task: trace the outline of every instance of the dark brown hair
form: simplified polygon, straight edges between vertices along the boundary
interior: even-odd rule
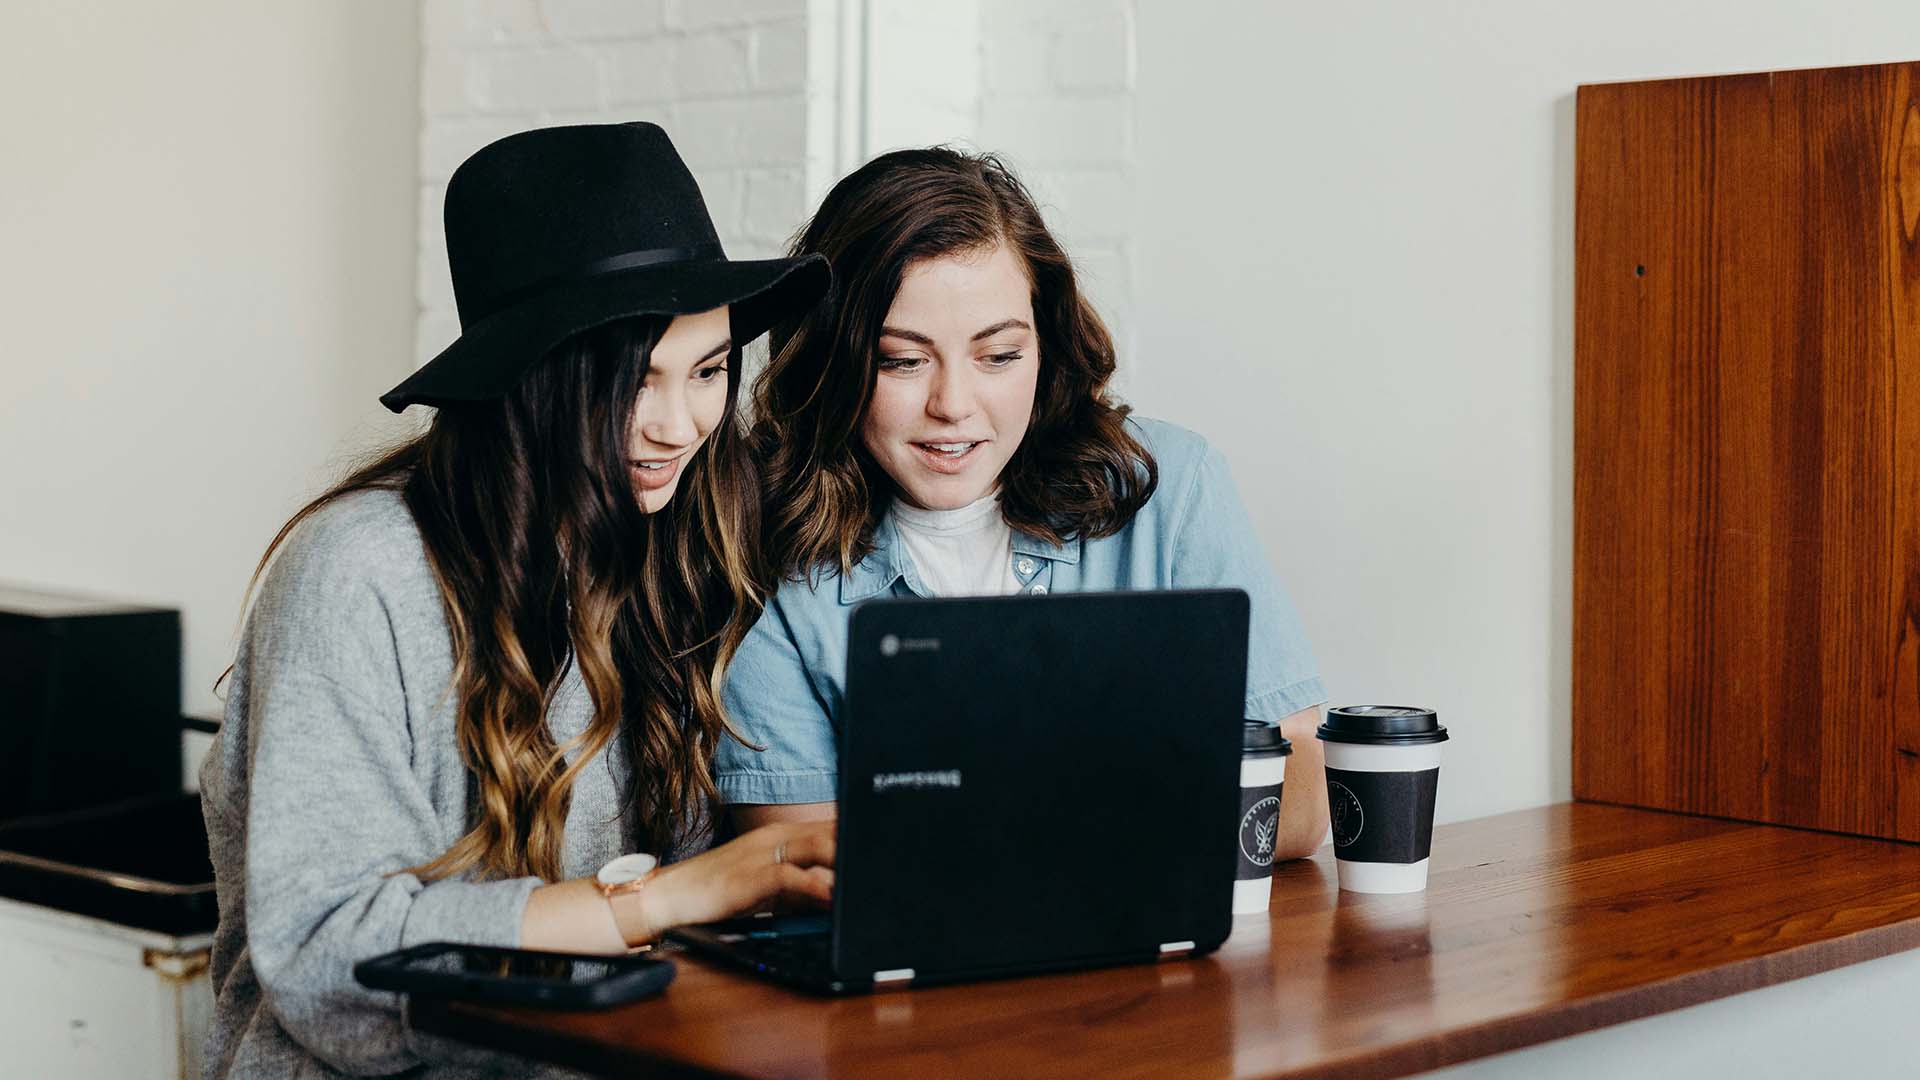
[[[1005,245],[1021,258],[1031,285],[1040,366],[1032,417],[1026,435],[1001,475],[1002,513],[1013,528],[1058,544],[1075,535],[1094,538],[1118,533],[1148,500],[1157,485],[1157,463],[1123,424],[1129,410],[1107,394],[1116,361],[1111,336],[1078,287],[1071,262],[1046,227],[1030,194],[998,158],[939,147],[885,153],[836,183],[792,247],[791,254],[824,253],[836,271],[828,301],[772,331],[771,361],[754,386],[754,445],[765,469],[767,562],[776,582],[829,566],[847,572],[872,549],[873,533],[893,484],[863,447],[859,433],[876,380],[880,329],[908,265],[920,260]]]
[[[456,708],[459,752],[474,777],[471,829],[441,855],[412,871],[429,880],[472,871],[483,877],[561,877],[564,828],[574,779],[600,750],[619,737],[630,764],[629,809],[643,850],[667,852],[689,808],[700,823],[715,793],[709,766],[718,739],[730,733],[720,705],[720,673],[760,611],[753,550],[757,503],[742,434],[733,419],[738,382],[730,374],[726,414],[685,468],[675,499],[666,512],[646,513],[630,480],[628,433],[653,348],[665,331],[665,319],[625,319],[575,336],[555,348],[503,399],[441,408],[425,433],[359,468],[294,515],[271,542],[254,577],[300,522],[346,494],[366,490],[398,490],[417,523],[444,605],[455,658],[449,694]],[[577,664],[594,703],[590,726],[565,745],[556,745],[546,718],[548,706],[570,661]]]

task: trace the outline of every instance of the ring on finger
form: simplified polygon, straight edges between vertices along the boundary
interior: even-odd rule
[[[776,865],[782,864],[787,861],[787,851],[788,845],[787,841],[783,840],[777,846],[773,855],[773,860]]]

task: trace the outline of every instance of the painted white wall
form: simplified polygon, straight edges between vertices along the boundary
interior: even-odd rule
[[[1909,1080],[1920,1073],[1920,1049],[1908,1035],[1915,986],[1920,984],[1920,951],[1910,950],[1803,978],[1421,1074],[1422,1080],[1787,1080],[1815,1077],[1844,1077],[1848,1080]]]
[[[413,2],[197,0],[192,4],[15,0],[0,7],[0,115],[8,142],[0,182],[0,579],[177,605],[185,611],[185,708],[205,714],[218,709],[210,685],[230,660],[243,590],[256,559],[285,517],[333,476],[349,454],[394,430],[374,399],[412,368],[419,16]]]
[[[1909,0],[1858,0],[1841,8],[1815,0],[1417,3],[1283,4],[1142,2],[1138,5],[1133,293],[1136,340],[1129,394],[1142,410],[1198,428],[1227,451],[1255,521],[1302,610],[1335,703],[1403,701],[1437,707],[1454,734],[1440,787],[1440,820],[1469,818],[1570,797],[1573,95],[1579,83],[1920,59],[1920,7]]]

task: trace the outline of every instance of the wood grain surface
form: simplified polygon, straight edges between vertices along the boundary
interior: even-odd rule
[[[598,1013],[564,1013],[420,1000],[412,1004],[415,1025],[479,1044],[622,1075],[848,1076],[1385,1077],[1433,1069],[1920,946],[1920,845],[1576,802],[1437,828],[1429,890],[1409,897],[1339,893],[1330,852],[1279,868],[1269,914],[1239,917],[1224,949],[1203,959],[840,999],[814,998],[679,955],[680,977],[663,997]]]
[[[1573,776],[1577,798],[1920,841],[1920,374],[1920,63],[1580,87],[1577,100]]]

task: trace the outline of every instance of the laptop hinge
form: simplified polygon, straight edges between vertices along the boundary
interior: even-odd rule
[[[1189,940],[1164,943],[1159,946],[1159,958],[1163,960],[1181,959],[1190,955],[1195,947],[1195,943]]]
[[[874,972],[872,978],[875,989],[901,988],[910,984],[915,976],[915,970],[911,968],[902,968]]]

